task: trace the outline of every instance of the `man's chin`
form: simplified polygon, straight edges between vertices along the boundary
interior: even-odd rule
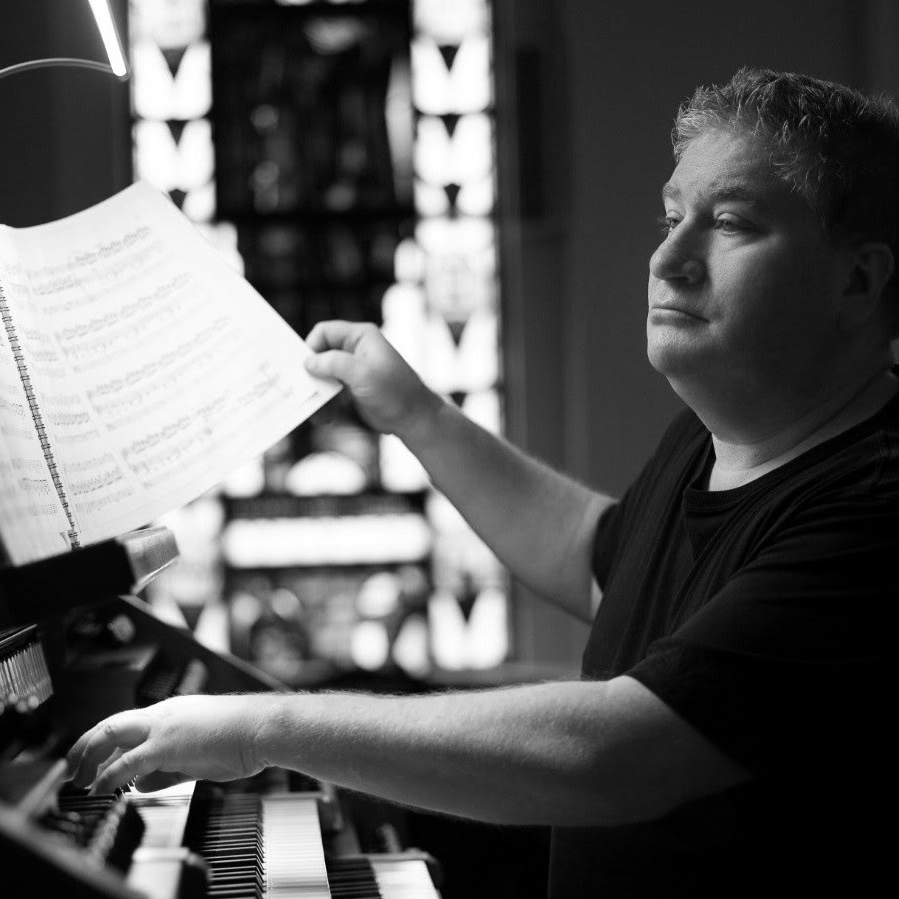
[[[650,363],[659,373],[670,379],[675,378],[694,378],[699,375],[710,370],[710,360],[707,354],[702,352],[699,347],[689,345],[684,342],[660,339],[654,339],[654,335],[650,332],[647,343],[647,356]]]

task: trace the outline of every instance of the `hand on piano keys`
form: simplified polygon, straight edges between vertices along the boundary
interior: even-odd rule
[[[256,738],[262,723],[262,717],[276,698],[273,694],[248,694],[219,696],[202,695],[174,697],[146,708],[121,712],[104,719],[80,737],[67,755],[69,770],[76,787],[92,786],[95,793],[108,793],[134,780],[140,791],[156,790],[191,780],[227,781],[251,776],[260,772],[266,765],[257,755]]]

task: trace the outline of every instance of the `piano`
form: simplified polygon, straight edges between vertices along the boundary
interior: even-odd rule
[[[65,752],[84,730],[110,714],[178,694],[283,690],[283,685],[239,659],[205,648],[186,631],[159,620],[148,606],[132,595],[174,560],[178,552],[170,531],[154,527],[18,568],[0,568],[0,860],[6,887],[26,875],[29,895],[121,899],[341,899],[438,899],[439,868],[430,854],[401,847],[396,830],[388,821],[373,834],[360,835],[341,795],[333,787],[294,772],[271,768],[252,778],[229,783],[193,782],[146,795],[127,789],[108,796],[89,796],[66,781]]]

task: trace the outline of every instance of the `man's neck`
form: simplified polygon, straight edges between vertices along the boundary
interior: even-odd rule
[[[779,426],[770,427],[764,432],[729,428],[726,437],[717,436],[715,426],[711,426],[715,458],[707,489],[724,490],[742,486],[785,464],[815,446],[845,431],[875,414],[899,391],[899,379],[888,370],[882,369],[865,381],[848,386],[816,403],[812,403]]]

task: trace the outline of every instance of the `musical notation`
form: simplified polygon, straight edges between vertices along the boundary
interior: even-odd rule
[[[46,479],[26,477],[19,477],[19,483],[22,489],[27,492],[45,496],[53,494],[54,490],[53,486]]]
[[[35,399],[43,411],[41,439],[51,444],[63,496],[72,503],[80,532],[88,542],[132,529],[195,497],[288,432],[338,390],[310,377],[301,363],[308,349],[247,282],[240,278],[171,203],[148,184],[139,183],[86,212],[42,226],[16,231],[16,307],[26,361],[33,370]],[[19,418],[0,414],[0,426],[15,428]],[[21,402],[21,397],[0,395],[8,403]]]
[[[141,372],[130,372],[126,377],[99,385],[89,398],[97,414],[103,418],[108,429],[115,430],[133,423],[137,417],[158,412],[170,403],[171,396],[182,388],[184,384],[216,377],[234,355],[231,350],[239,341],[239,334],[232,332],[213,332],[221,335],[216,341],[207,343],[212,334],[206,331],[188,349],[192,354],[185,360],[166,367],[157,361],[144,366]]]
[[[133,489],[127,484],[124,473],[116,463],[96,472],[85,478],[78,480],[70,479],[69,483],[72,496],[77,498],[101,491],[106,491],[116,487],[116,492],[134,493]]]
[[[0,414],[5,419],[13,418],[22,419],[28,419],[28,414],[23,404],[14,400],[8,399],[0,393]]]
[[[145,486],[151,487],[168,477],[175,466],[181,469],[205,465],[211,456],[217,455],[220,447],[239,435],[249,424],[247,411],[252,409],[254,414],[274,406],[291,393],[263,365],[255,369],[232,369],[225,381],[219,375],[217,392],[176,419],[172,419],[159,429],[143,436],[122,448],[122,455],[131,470]]]
[[[81,497],[79,501],[79,512],[86,517],[99,514],[121,502],[133,498],[136,492],[130,485],[115,489],[110,489],[110,484],[102,483],[95,492],[103,491],[103,495],[90,498]]]
[[[30,422],[21,426],[17,426],[6,423],[0,424],[0,431],[6,437],[21,438],[29,441],[33,436],[33,427]]]

